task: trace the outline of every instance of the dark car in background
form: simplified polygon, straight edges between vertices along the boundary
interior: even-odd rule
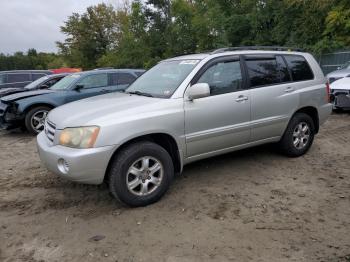
[[[36,80],[44,76],[53,74],[52,73],[52,72],[48,70],[15,70],[11,71],[0,71],[0,89],[5,88],[19,88],[23,87]]]
[[[44,128],[44,122],[49,111],[54,108],[70,102],[86,98],[111,92],[123,91],[132,83],[137,79],[138,75],[136,72],[140,73],[140,70],[126,69],[116,69],[112,70],[94,70],[71,74],[65,77],[48,89],[23,92],[7,96],[1,98],[0,103],[0,127],[4,128],[25,127],[30,133],[35,134],[41,132]]]
[[[42,89],[47,89],[49,88],[66,76],[70,74],[66,73],[64,74],[59,74],[47,75],[40,78],[30,83],[24,87],[20,87],[14,88],[15,87],[9,88],[4,88],[0,89],[0,97],[6,96],[12,94],[28,91],[30,91]]]

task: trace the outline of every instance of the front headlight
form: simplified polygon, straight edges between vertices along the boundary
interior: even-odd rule
[[[59,144],[63,146],[82,149],[91,148],[93,147],[96,141],[100,128],[96,126],[92,126],[88,127],[65,128],[61,133],[59,139]]]

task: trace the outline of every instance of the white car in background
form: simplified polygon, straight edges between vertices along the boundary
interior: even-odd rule
[[[345,77],[350,77],[350,60],[343,65],[339,67],[338,68],[337,70],[332,72],[328,74],[327,73],[327,78],[330,84],[336,81]]]
[[[336,109],[341,109],[350,110],[350,75],[349,77],[345,77],[335,81],[330,84],[331,94],[331,101],[333,104],[333,108]]]

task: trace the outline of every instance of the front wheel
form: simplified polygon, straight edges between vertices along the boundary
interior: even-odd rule
[[[304,113],[296,113],[290,121],[284,134],[278,145],[282,153],[290,157],[297,157],[302,155],[306,153],[312,145],[315,133],[315,128],[314,123],[311,117]]]
[[[172,160],[168,152],[163,147],[151,142],[146,141],[132,144],[121,150],[113,160],[109,173],[109,188],[112,195],[128,205],[136,207],[137,206],[145,206],[153,203],[159,200],[165,193],[168,189],[174,176],[174,169]]]
[[[36,135],[42,131],[44,130],[45,120],[49,111],[51,110],[51,108],[44,106],[39,106],[32,109],[26,114],[25,119],[25,126],[26,128],[31,134]]]

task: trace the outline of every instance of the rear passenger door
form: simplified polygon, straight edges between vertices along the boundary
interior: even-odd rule
[[[250,97],[249,92],[246,88],[244,80],[244,75],[240,61],[238,57],[222,57],[208,62],[191,82],[192,85],[198,83],[208,83],[210,87],[210,96],[189,101],[185,101],[184,105],[185,115],[185,130],[187,150],[187,158],[217,153],[223,150],[229,150],[233,147],[247,143],[250,138]]]
[[[299,103],[299,95],[296,87],[292,80],[291,76],[283,56],[277,55],[245,55],[245,63],[249,79],[251,94],[251,141],[257,141],[272,138],[277,138],[282,135],[288,122],[290,117],[296,109]]]

